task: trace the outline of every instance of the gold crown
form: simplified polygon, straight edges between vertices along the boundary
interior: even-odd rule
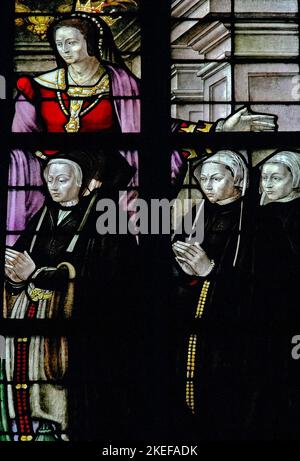
[[[77,0],[76,6],[75,9],[76,12],[95,13],[103,13],[106,8],[112,7],[112,8],[116,7],[120,7],[124,9],[126,9],[126,7],[130,5],[135,6],[137,6],[137,2],[134,0],[102,0],[97,2],[89,0],[84,4],[83,5],[81,0]]]
[[[103,5],[105,2],[106,1],[101,1],[97,3],[92,5],[92,1],[90,0],[89,0],[84,4],[82,4],[80,0],[77,0],[76,6],[75,9],[76,12],[97,13],[101,13],[103,10]]]

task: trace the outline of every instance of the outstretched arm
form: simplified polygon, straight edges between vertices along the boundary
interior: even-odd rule
[[[277,130],[277,116],[268,114],[253,113],[251,110],[246,107],[242,107],[242,108],[232,114],[224,120],[218,121],[216,127],[216,131],[231,132],[238,132],[236,131],[245,132],[249,131],[260,132],[266,131],[268,132]]]
[[[277,116],[270,114],[255,113],[245,106],[234,112],[225,119],[220,119],[215,122],[206,122],[202,121],[194,122],[173,119],[172,124],[172,131],[180,133],[206,133],[211,131],[222,132],[234,132],[241,131],[239,132],[260,131],[275,131],[278,129],[277,122]]]

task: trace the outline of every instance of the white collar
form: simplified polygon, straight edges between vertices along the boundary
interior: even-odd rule
[[[72,207],[78,204],[79,203],[79,199],[75,199],[70,201],[65,202],[61,202],[60,205],[64,207]]]
[[[287,203],[296,199],[300,197],[300,190],[293,190],[289,195],[280,199],[272,201],[273,200],[268,199],[267,194],[264,192],[262,195],[260,203],[261,206],[264,206],[270,203]]]
[[[238,196],[230,197],[221,201],[216,202],[216,204],[221,206],[229,204],[234,202],[240,198],[242,196],[240,195],[236,195]]]

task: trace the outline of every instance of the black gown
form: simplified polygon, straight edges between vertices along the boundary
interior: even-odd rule
[[[300,431],[299,415],[300,409],[300,372],[299,363],[291,357],[293,335],[299,334],[300,326],[299,292],[300,268],[300,198],[284,203],[276,202],[258,208],[253,249],[253,273],[252,288],[249,299],[250,303],[249,332],[247,343],[247,365],[249,405],[247,434],[249,438],[274,440],[281,439],[299,439]]]
[[[97,199],[110,197],[104,187],[81,200],[58,226],[57,222],[60,206],[50,201],[31,254],[37,268],[52,267],[52,271],[43,271],[34,279],[35,287],[65,292],[68,285],[68,271],[64,267],[57,269],[57,265],[63,262],[70,262],[76,269],[74,304],[72,317],[64,324],[63,313],[58,309],[51,321],[59,332],[65,324],[69,342],[69,363],[67,375],[63,378],[67,380],[69,411],[69,431],[71,440],[103,440],[126,437],[131,429],[134,396],[137,400],[135,352],[138,350],[137,337],[139,330],[137,323],[137,274],[136,267],[138,263],[137,247],[135,237],[130,235],[99,235],[96,230],[97,211],[96,207]],[[26,229],[13,247],[18,251],[30,250],[31,242],[44,207],[31,220]],[[66,251],[95,195],[96,199],[90,210],[73,251]],[[57,367],[52,362],[54,379]]]
[[[244,402],[241,390],[243,377],[241,373],[243,358],[244,303],[245,287],[248,282],[248,272],[245,265],[246,235],[242,233],[236,266],[232,267],[236,252],[242,199],[226,205],[211,204],[209,200],[205,202],[205,229],[204,240],[201,245],[210,259],[214,259],[215,267],[207,278],[195,278],[185,275],[178,266],[174,267],[175,284],[174,291],[178,317],[177,334],[179,343],[178,366],[178,400],[182,402],[186,399],[185,411],[181,408],[183,415],[180,425],[185,420],[186,432],[185,437],[203,440],[217,440],[242,438]],[[202,292],[202,303],[198,300]],[[193,356],[193,337],[195,352]],[[188,344],[191,348],[188,354]]]

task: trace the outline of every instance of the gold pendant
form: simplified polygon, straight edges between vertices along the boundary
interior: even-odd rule
[[[66,131],[69,133],[74,133],[79,131],[80,129],[80,113],[82,108],[83,102],[83,100],[71,100],[70,103],[70,118],[68,122],[65,126]]]
[[[30,291],[29,289],[29,295],[32,300],[32,301],[36,302],[42,300],[46,300],[51,299],[52,295],[52,291],[51,293],[50,291],[38,288],[34,288]]]
[[[69,133],[74,133],[79,131],[80,127],[80,120],[78,116],[77,117],[71,116],[69,121],[65,126],[66,131]]]

